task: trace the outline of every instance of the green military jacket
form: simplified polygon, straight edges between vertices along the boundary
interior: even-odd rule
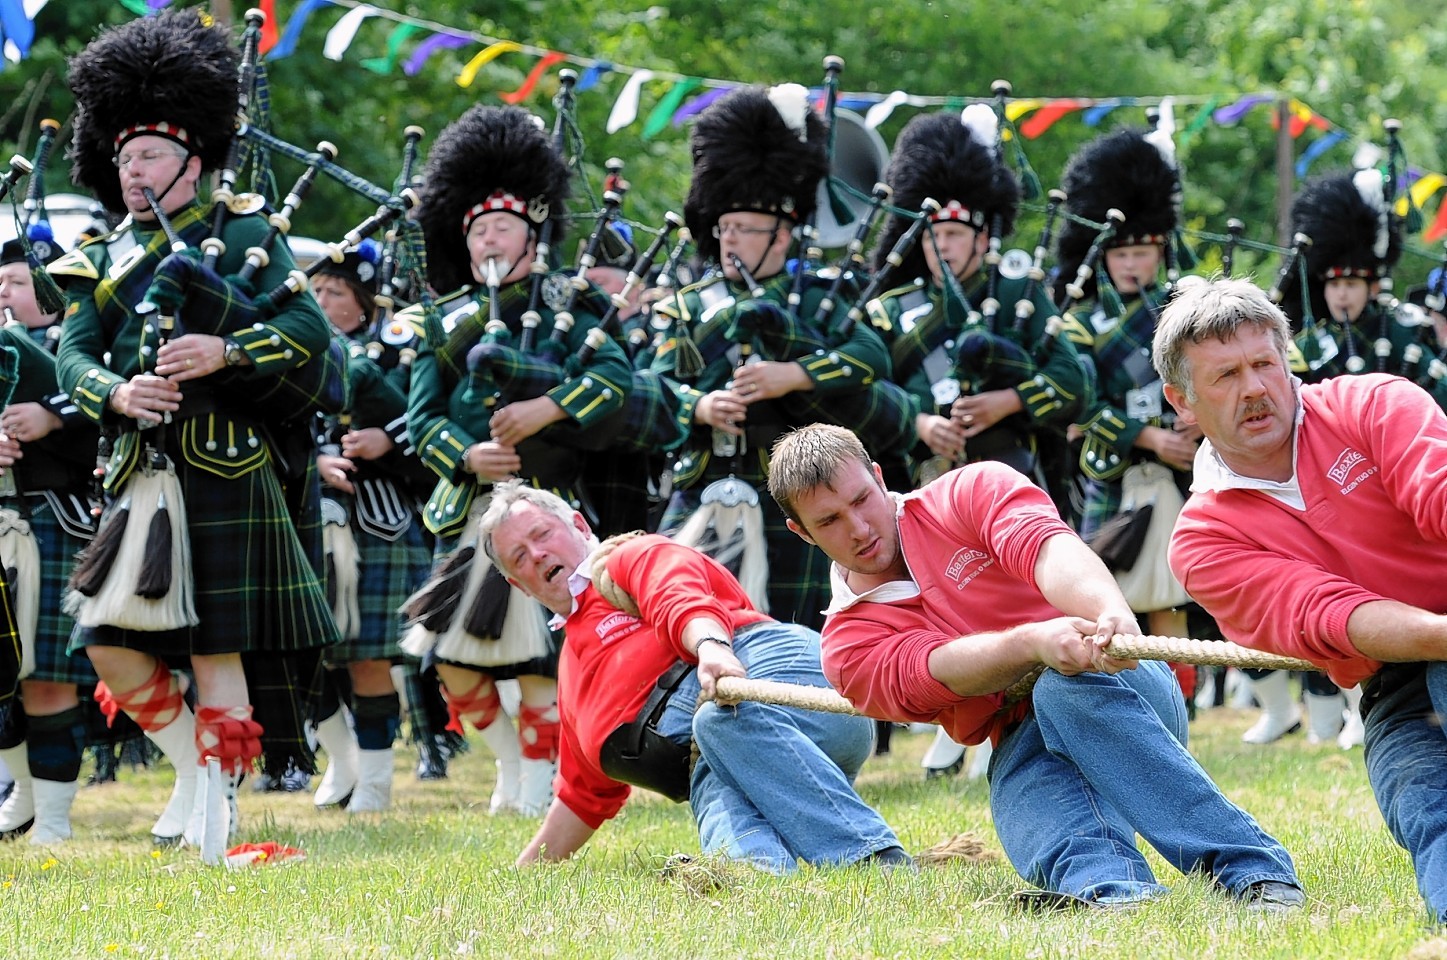
[[[108,402],[112,390],[139,374],[153,371],[161,332],[134,309],[144,299],[157,266],[171,252],[165,233],[154,226],[132,222],[108,236],[89,242],[47,268],[67,292],[67,308],[56,363],[58,384],[91,421],[121,430],[104,480],[107,492],[120,488],[135,466],[141,447],[135,421],[113,412]],[[323,363],[330,340],[330,328],[312,296],[296,296],[286,301],[273,316],[238,327],[239,311],[225,310],[202,316],[177,316],[177,332],[231,336],[250,359],[250,366],[229,369],[185,383],[180,450],[170,452],[197,468],[224,478],[238,478],[272,459],[255,400],[279,381],[314,360]],[[247,248],[260,245],[269,228],[263,216],[234,214],[227,218],[221,238],[226,247],[215,271],[223,277],[240,271]],[[172,226],[192,248],[211,234],[210,210],[194,202],[172,214]],[[253,280],[258,290],[278,288],[296,266],[284,244],[274,244],[268,265],[258,270]],[[188,417],[187,404],[201,412]]]
[[[468,352],[487,338],[515,347],[520,344],[521,318],[529,303],[530,280],[503,287],[499,292],[500,316],[508,331],[500,337],[485,332],[491,310],[485,288],[467,286],[438,301],[435,309],[425,320],[424,343],[413,366],[407,414],[410,435],[422,461],[440,478],[424,510],[424,522],[436,535],[451,535],[463,527],[475,493],[489,485],[462,470],[462,453],[472,444],[489,439],[491,414],[503,403],[546,395],[566,413],[566,421],[551,425],[519,446],[523,477],[545,487],[566,491],[576,482],[581,460],[570,443],[623,408],[632,373],[625,352],[610,338],[605,338],[589,361],[574,371],[568,360],[577,356],[590,330],[596,328],[606,301],[596,287],[577,302],[560,357],[546,356],[541,347],[527,358],[516,350],[484,371],[468,371]],[[548,340],[562,299],[545,296],[537,336],[538,345]],[[545,281],[545,290],[557,290],[559,285]],[[403,315],[414,316],[421,308],[413,307]]]

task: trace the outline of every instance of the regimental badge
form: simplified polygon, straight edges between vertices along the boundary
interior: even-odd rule
[[[31,243],[31,249],[37,259],[43,261],[51,255],[52,249],[50,243],[44,240],[36,240]]]
[[[1033,258],[1026,251],[1017,248],[1008,250],[1003,254],[998,267],[1000,276],[1006,279],[1014,281],[1025,279],[1028,275],[1033,264]]]
[[[931,392],[937,405],[941,407],[952,404],[961,394],[961,386],[958,379],[951,377],[947,377],[934,382],[931,387]]]
[[[561,311],[567,303],[569,293],[572,289],[569,277],[561,273],[554,273],[545,277],[542,283],[542,299],[547,306],[554,311]]]
[[[227,202],[227,206],[230,213],[238,215],[245,215],[257,213],[265,207],[266,201],[264,196],[258,193],[243,192],[234,194]]]
[[[364,284],[371,282],[376,272],[374,265],[369,262],[363,260],[358,263],[357,272],[358,279]]]
[[[540,224],[548,218],[550,211],[549,203],[540,195],[529,200],[527,206],[527,215],[529,219],[535,223]]]
[[[413,327],[404,319],[393,318],[382,330],[382,341],[391,346],[399,347],[411,343],[415,335]]]

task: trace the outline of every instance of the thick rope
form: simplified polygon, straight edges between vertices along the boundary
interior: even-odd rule
[[[1227,641],[1211,641],[1176,637],[1116,635],[1106,649],[1107,654],[1120,659],[1162,660],[1183,663],[1302,671],[1319,669],[1307,661],[1250,649]],[[847,700],[833,691],[824,688],[745,678],[723,677],[718,680],[715,701],[723,706],[733,706],[745,700],[838,714],[861,715]],[[1037,670],[1007,689],[1007,702],[1013,703],[1026,696],[1041,671]]]
[[[1307,661],[1244,647],[1228,641],[1213,641],[1177,637],[1116,635],[1105,650],[1111,656],[1123,659],[1159,660],[1200,665],[1234,666],[1245,668],[1273,669],[1295,671],[1319,671],[1318,667]]]

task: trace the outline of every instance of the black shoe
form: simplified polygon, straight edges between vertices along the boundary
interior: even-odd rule
[[[17,826],[9,830],[0,833],[0,842],[16,840],[29,831],[34,824],[34,817]]]
[[[1240,898],[1248,911],[1264,913],[1287,913],[1302,909],[1305,904],[1304,892],[1298,887],[1285,882],[1273,881],[1262,881],[1250,885]]]
[[[959,759],[944,767],[929,767],[925,768],[925,779],[927,781],[939,778],[946,778],[955,776],[962,770],[964,762],[965,755],[962,753]]]
[[[418,745],[419,755],[419,762],[416,769],[417,779],[421,781],[441,780],[447,778],[448,759],[446,754],[437,742],[420,741]]]
[[[913,873],[919,872],[919,868],[912,857],[901,846],[895,845],[875,851],[865,858],[857,863],[862,866],[875,866],[884,871],[892,872],[897,870]]]
[[[1024,890],[1013,895],[1013,900],[1025,913],[1046,913],[1084,911],[1098,911],[1127,912],[1133,910],[1149,899],[1112,901],[1089,900],[1059,891],[1039,890]]]

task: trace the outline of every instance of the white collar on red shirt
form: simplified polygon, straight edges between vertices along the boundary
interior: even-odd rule
[[[568,587],[573,600],[572,608],[567,617],[554,613],[548,622],[549,629],[554,631],[562,629],[568,619],[578,608],[577,598],[586,591],[592,582],[591,574],[592,566],[591,559],[595,551],[591,551],[583,559],[576,570],[568,577]]]
[[[1279,482],[1242,476],[1231,469],[1221,458],[1208,439],[1202,441],[1195,456],[1191,492],[1218,492],[1235,489],[1258,490],[1300,511],[1305,511],[1306,507],[1298,479],[1296,460],[1299,450],[1295,437],[1304,417],[1304,407],[1300,395],[1301,380],[1292,377],[1296,400],[1296,408],[1293,429],[1293,462],[1292,475],[1288,480]]]
[[[886,582],[859,594],[855,593],[846,581],[846,572],[836,563],[830,562],[831,603],[823,612],[826,616],[846,609],[859,602],[865,601],[883,603],[901,602],[920,596],[919,584],[913,579]],[[891,491],[889,495],[896,503],[896,519],[902,514],[905,496]]]

